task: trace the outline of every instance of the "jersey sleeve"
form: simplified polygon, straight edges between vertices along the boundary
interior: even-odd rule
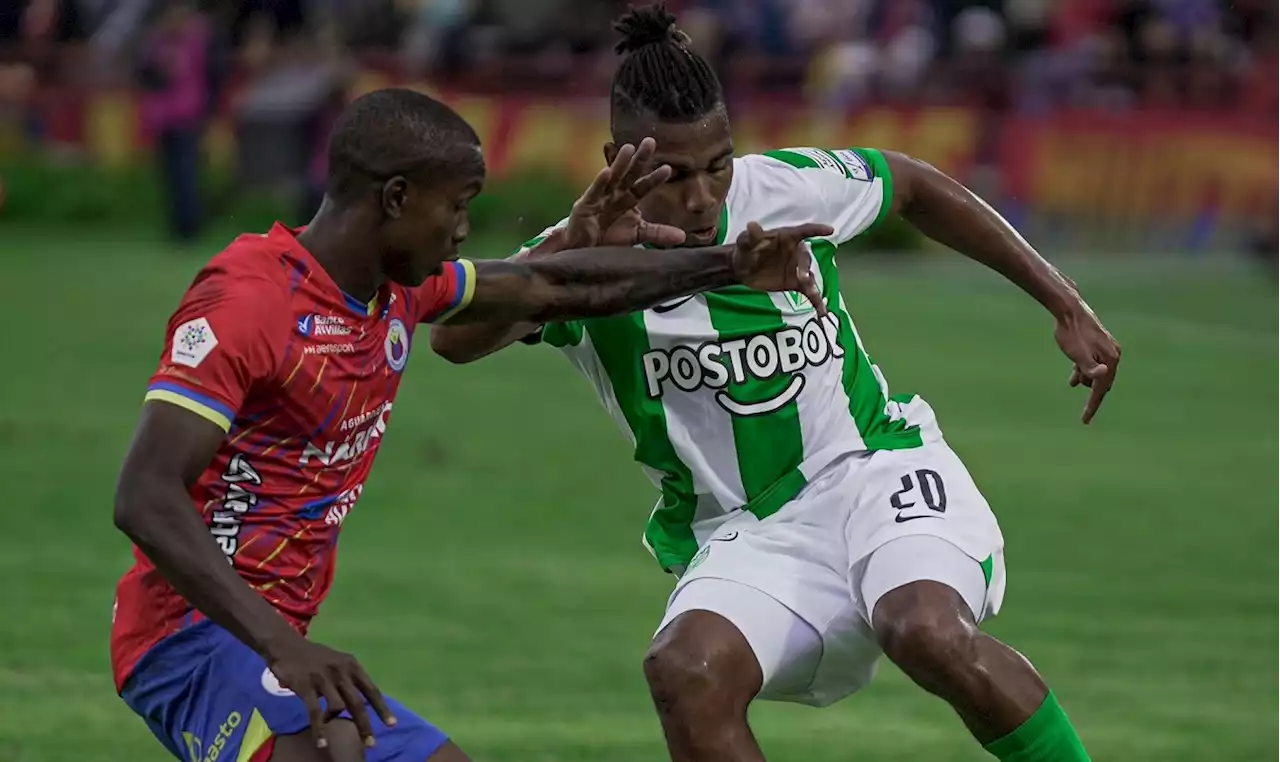
[[[471,302],[474,295],[476,276],[474,264],[470,260],[458,259],[444,263],[441,274],[430,276],[416,291],[417,323],[443,323],[466,308]]]
[[[885,219],[892,205],[893,193],[892,178],[883,154],[876,149],[856,148],[833,150],[814,148],[791,148],[769,152],[763,155],[791,167],[795,172],[797,203],[802,197],[810,210],[808,222],[819,222],[831,225],[836,230],[832,238],[836,244],[843,243],[865,232]]]
[[[292,321],[279,286],[266,278],[231,274],[223,270],[207,270],[198,276],[169,322],[166,341],[159,367],[151,379],[144,400],[158,400],[184,408],[229,431],[238,412],[254,386],[273,377],[281,365]]]

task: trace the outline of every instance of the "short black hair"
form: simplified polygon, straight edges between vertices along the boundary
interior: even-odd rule
[[[619,117],[643,115],[651,116],[662,122],[685,123],[695,121],[722,106],[724,99],[722,86],[713,69],[703,57],[688,48],[690,38],[676,26],[676,18],[666,10],[664,2],[653,5],[631,9],[614,23],[614,28],[621,36],[614,50],[624,57],[614,76],[611,92],[611,120],[616,124]]]
[[[363,181],[385,180],[397,175],[425,177],[435,174],[456,172],[469,161],[477,162],[479,171],[483,171],[483,163],[478,151],[480,141],[472,127],[450,107],[422,93],[404,88],[387,88],[373,91],[358,98],[346,107],[335,123],[328,142],[328,169],[327,192],[336,200],[347,200]]]

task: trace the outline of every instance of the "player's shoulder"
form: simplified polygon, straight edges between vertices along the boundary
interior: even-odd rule
[[[222,278],[230,285],[238,284],[244,289],[257,292],[265,290],[285,293],[289,290],[290,270],[305,274],[306,267],[293,254],[292,248],[271,234],[242,234],[232,241],[219,253],[212,257],[201,271],[201,276]]]
[[[196,275],[183,297],[181,312],[216,310],[239,316],[247,321],[263,321],[289,323],[291,298],[296,289],[293,284],[305,279],[306,266],[279,237],[270,235],[246,234],[236,238],[204,265]]]

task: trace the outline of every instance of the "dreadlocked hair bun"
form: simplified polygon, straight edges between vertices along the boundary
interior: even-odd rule
[[[614,27],[622,36],[615,49],[623,56],[615,73],[611,89],[611,118],[616,125],[618,118],[630,115],[646,115],[663,121],[687,123],[696,120],[720,107],[723,100],[722,88],[713,70],[706,60],[688,46],[689,37],[677,27],[675,18],[662,3],[631,9],[614,23]]]
[[[669,45],[682,47],[690,43],[690,37],[676,26],[677,18],[666,10],[665,3],[659,3],[654,5],[641,7],[633,7],[613,23],[613,28],[622,37],[614,46],[615,52],[623,55],[654,45]]]

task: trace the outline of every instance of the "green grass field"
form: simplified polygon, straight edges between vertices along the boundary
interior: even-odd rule
[[[1185,265],[1156,270],[1146,262],[1070,268],[1126,349],[1119,385],[1091,429],[1077,423],[1083,395],[1066,387],[1068,368],[1052,343],[1049,323],[1030,300],[971,265],[889,268],[851,263],[844,269],[847,295],[863,335],[896,390],[923,392],[1003,521],[1011,575],[1005,610],[990,628],[1032,658],[1060,694],[1096,760],[1261,762],[1277,756],[1277,434],[1275,284],[1220,268]],[[568,365],[550,349],[520,347],[473,366],[453,367],[430,356],[422,333],[370,488],[345,531],[338,582],[313,635],[357,654],[384,689],[449,731],[478,760],[639,762],[666,759],[639,666],[670,587],[638,542],[653,497],[621,438]],[[0,441],[6,518],[0,545],[0,761],[163,760],[163,750],[113,693],[106,656],[113,586],[128,564],[128,543],[110,524],[113,481],[161,341],[164,321],[206,252],[178,254],[150,238],[0,230],[5,370],[0,381]],[[828,710],[760,704],[752,716],[771,760],[985,760],[944,705],[915,690],[891,665],[868,691]]]

